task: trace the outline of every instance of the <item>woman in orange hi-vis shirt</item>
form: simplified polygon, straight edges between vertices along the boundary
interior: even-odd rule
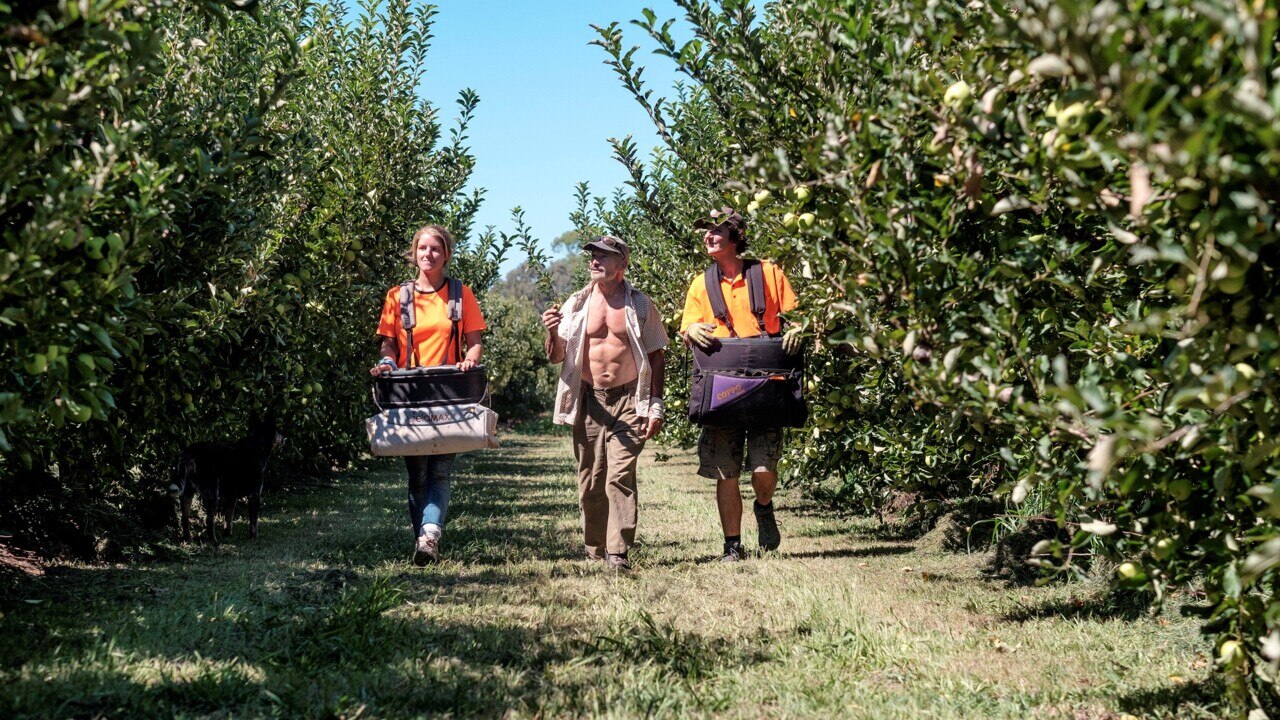
[[[400,285],[392,287],[385,297],[377,332],[381,339],[381,360],[369,371],[375,376],[410,364],[410,353],[418,366],[454,364],[461,370],[472,369],[482,357],[482,334],[487,326],[471,287],[462,285],[461,349],[457,345],[448,311],[448,283],[445,273],[454,249],[453,237],[444,227],[429,224],[416,232],[405,258],[419,270],[414,283],[414,348],[407,347],[400,309]],[[408,505],[415,541],[413,560],[417,566],[436,561],[450,498],[450,472],[456,454],[405,457],[408,476]]]

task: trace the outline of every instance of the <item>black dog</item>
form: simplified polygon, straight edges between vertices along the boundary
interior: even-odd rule
[[[170,496],[181,499],[182,528],[184,541],[190,541],[190,511],[195,492],[200,494],[205,512],[208,537],[215,546],[219,542],[215,521],[215,511],[221,510],[225,520],[225,532],[230,537],[237,500],[248,497],[250,536],[256,539],[264,471],[271,452],[283,443],[284,437],[278,433],[275,417],[272,413],[265,420],[251,420],[248,435],[235,442],[204,442],[193,444],[183,451],[175,469],[169,491]]]

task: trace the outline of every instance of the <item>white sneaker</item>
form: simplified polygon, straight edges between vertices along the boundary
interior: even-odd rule
[[[413,561],[416,566],[423,566],[438,561],[438,538],[430,534],[423,534],[417,538],[413,557]]]

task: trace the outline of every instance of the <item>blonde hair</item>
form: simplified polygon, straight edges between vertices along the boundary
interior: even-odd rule
[[[425,235],[431,235],[437,237],[443,244],[447,255],[446,264],[451,261],[455,246],[453,237],[447,229],[437,224],[429,224],[421,227],[414,233],[411,245],[403,256],[410,265],[416,265],[416,251],[421,238]]]

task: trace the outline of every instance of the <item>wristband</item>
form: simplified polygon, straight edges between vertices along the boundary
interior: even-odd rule
[[[649,417],[665,421],[665,404],[663,399],[658,397],[651,397],[649,409]]]
[[[398,368],[397,364],[392,358],[388,357],[383,357],[379,360],[378,365],[384,365],[389,367],[393,370],[397,370]]]

